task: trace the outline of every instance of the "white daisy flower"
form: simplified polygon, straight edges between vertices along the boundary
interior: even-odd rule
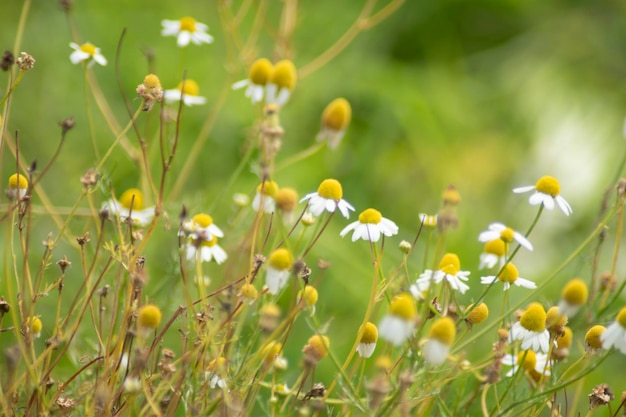
[[[359,343],[356,350],[360,357],[368,358],[371,357],[376,347],[378,336],[378,330],[376,326],[371,322],[367,322],[364,329]]]
[[[75,51],[70,54],[70,59],[73,64],[77,64],[84,61],[88,62],[88,67],[92,67],[96,62],[103,66],[107,65],[107,60],[102,54],[100,48],[97,47],[90,43],[85,43],[81,45],[72,42],[68,45]]]
[[[337,98],[327,105],[322,115],[321,129],[316,138],[317,141],[327,141],[328,147],[330,149],[336,149],[341,141],[350,122],[352,113],[351,106],[349,102],[344,98]]]
[[[293,265],[293,257],[290,251],[285,248],[280,248],[271,253],[267,261],[266,274],[266,284],[269,294],[276,295],[285,286],[290,276]]]
[[[506,250],[504,241],[498,237],[497,239],[491,240],[485,243],[483,251],[480,256],[480,262],[479,269],[482,269],[486,268],[490,269],[497,265],[500,268],[504,266],[505,262],[505,254]]]
[[[547,353],[537,353],[532,350],[526,350],[521,352],[516,356],[509,354],[504,356],[501,363],[513,367],[504,376],[511,377],[517,373],[520,367],[530,374],[536,382],[539,380],[541,376],[550,376],[551,373],[550,366]]]
[[[186,106],[203,105],[206,103],[206,98],[199,95],[199,88],[197,83],[190,79],[186,79],[180,83],[175,89],[165,90],[163,94],[166,103],[171,103],[180,101],[182,95],[183,102]]]
[[[245,96],[251,99],[252,103],[262,102],[266,87],[272,75],[273,71],[273,66],[269,60],[265,58],[260,58],[253,63],[250,69],[248,79],[237,82],[231,87],[234,89],[240,89],[246,87]]]
[[[213,219],[210,215],[204,213],[200,213],[195,215],[192,219],[184,222],[182,226],[182,230],[180,231],[180,235],[186,235],[193,239],[203,238],[205,240],[210,240],[214,235],[220,238],[224,237],[224,234],[218,226],[214,224]]]
[[[212,360],[207,367],[205,374],[205,379],[209,381],[209,385],[211,389],[219,388],[222,389],[226,388],[226,375],[227,361],[225,357],[220,357],[220,358]]]
[[[434,366],[439,366],[445,362],[449,354],[451,346],[456,336],[456,327],[454,322],[451,318],[446,316],[437,319],[431,326],[428,332],[427,339],[422,348],[422,355],[427,363]]]
[[[292,61],[288,60],[280,60],[274,67],[270,78],[266,87],[266,102],[269,103],[276,104],[282,107],[288,100],[292,91],[295,87],[297,79],[297,74],[296,69]]]
[[[552,210],[555,206],[555,201],[564,213],[569,216],[572,212],[572,208],[564,198],[560,194],[560,184],[554,177],[548,176],[542,176],[534,186],[526,186],[518,187],[513,189],[513,193],[523,193],[535,190],[535,193],[530,196],[529,203],[533,205],[543,204],[546,209]]]
[[[349,211],[355,211],[354,207],[346,201],[342,199],[343,193],[341,184],[336,179],[325,179],[320,185],[316,193],[310,193],[300,200],[300,202],[307,201],[308,199],[308,208],[311,214],[317,217],[321,215],[325,211],[332,213],[338,208],[341,213],[345,218],[349,218]]]
[[[203,42],[209,44],[213,42],[213,37],[208,34],[208,25],[201,23],[190,17],[184,17],[179,20],[162,20],[161,25],[162,23],[163,28],[161,32],[161,36],[177,36],[177,43],[179,47],[185,47],[191,42],[197,45],[201,45]]]
[[[538,303],[531,303],[527,309],[522,315],[519,321],[512,326],[510,333],[510,341],[521,340],[521,350],[526,350],[530,349],[536,352],[541,352],[548,353],[550,337],[548,331],[545,327],[546,319],[547,315],[542,305]]]
[[[478,239],[480,242],[485,243],[499,238],[500,239],[507,244],[509,244],[515,241],[520,245],[529,250],[532,251],[533,247],[529,240],[524,235],[501,223],[493,223],[489,225],[488,230],[480,233]]]
[[[445,279],[453,289],[465,293],[470,287],[462,281],[468,281],[469,271],[460,271],[460,261],[458,256],[452,253],[448,253],[443,256],[439,266],[439,270],[434,271],[426,269],[424,273],[422,273],[415,284],[418,290],[430,285],[431,281],[437,284]]]
[[[489,276],[481,277],[481,284],[491,285],[494,281],[499,280],[504,283],[504,291],[508,290],[512,284],[522,287],[530,289],[534,289],[537,287],[535,283],[529,280],[519,277],[519,272],[515,265],[511,263],[507,263],[502,270],[498,276]]]
[[[228,257],[227,253],[218,244],[218,239],[216,235],[214,235],[208,239],[201,237],[195,239],[190,237],[190,239],[187,245],[186,254],[187,260],[192,260],[199,256],[201,262],[210,262],[211,260],[215,260],[217,264],[221,264],[225,262]]]
[[[437,226],[438,215],[429,215],[425,213],[420,213],[419,216],[420,222],[423,227],[432,228],[438,227]]]
[[[351,231],[353,231],[352,240],[353,242],[359,239],[366,240],[372,242],[377,242],[380,238],[381,234],[385,236],[391,236],[398,233],[398,226],[392,221],[383,217],[379,211],[369,208],[362,212],[359,216],[359,220],[348,225],[340,232],[340,236],[343,237]]]
[[[410,294],[406,293],[401,293],[394,297],[391,301],[388,314],[384,316],[378,326],[379,336],[395,346],[400,346],[407,340],[412,337],[415,327],[417,316],[417,311],[414,300]]]
[[[252,207],[255,211],[259,211],[262,208],[263,213],[272,213],[276,211],[276,196],[278,192],[279,188],[276,182],[272,181],[265,181],[257,186],[255,197],[252,202]]]
[[[615,321],[607,327],[605,331],[600,336],[603,349],[609,349],[613,346],[626,355],[626,306],[619,311]]]
[[[143,194],[140,190],[132,188],[127,190],[120,196],[119,200],[111,199],[104,203],[102,209],[104,210],[108,210],[112,215],[119,216],[122,221],[126,221],[130,215],[133,224],[140,227],[144,227],[150,223],[154,217],[155,213],[155,207],[150,207],[144,208],[144,199]]]

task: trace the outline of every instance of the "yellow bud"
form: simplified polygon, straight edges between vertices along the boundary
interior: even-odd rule
[[[336,131],[344,131],[350,123],[352,111],[349,102],[343,98],[337,98],[327,105],[322,115],[322,127]]]
[[[138,325],[142,328],[149,329],[156,329],[159,325],[162,318],[162,314],[160,310],[157,306],[150,304],[141,307],[137,314],[137,321]]]

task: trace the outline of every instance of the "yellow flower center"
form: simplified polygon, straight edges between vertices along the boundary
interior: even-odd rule
[[[152,89],[161,87],[161,84],[159,79],[156,75],[152,74],[148,74],[144,79],[143,83],[147,88],[151,88]]]
[[[14,174],[9,177],[9,181],[8,182],[9,188],[14,189],[18,188],[21,189],[27,189],[28,187],[28,181],[26,177],[24,175],[20,174]]]
[[[502,271],[498,276],[498,279],[503,282],[513,283],[514,282],[518,279],[519,275],[519,273],[517,269],[512,263],[507,263],[504,267]]]
[[[449,317],[445,316],[438,319],[433,323],[428,332],[428,337],[432,339],[436,339],[445,345],[450,346],[453,342],[456,336],[456,329],[454,321]]]
[[[273,70],[273,66],[269,60],[265,58],[260,58],[255,61],[252,65],[249,72],[249,80],[253,84],[261,86],[265,86],[268,82],[272,76]]]
[[[284,248],[279,248],[273,252],[270,256],[268,260],[269,265],[270,265],[276,269],[281,270],[287,270],[291,269],[293,262],[293,258],[289,250]]]
[[[318,292],[313,286],[307,285],[304,289],[299,291],[297,296],[298,300],[302,300],[306,306],[310,307],[314,306],[317,302],[319,297]]]
[[[443,257],[439,265],[439,269],[443,272],[450,275],[456,275],[460,270],[460,261],[459,257],[455,254],[451,253],[446,253]]]
[[[454,206],[458,205],[461,201],[461,197],[460,194],[454,185],[449,185],[444,192],[442,198],[443,196],[443,201],[444,205],[450,205]]]
[[[214,359],[210,361],[207,367],[207,371],[210,372],[214,372],[212,373],[218,372],[223,373],[225,370],[227,362],[226,358],[222,357],[217,358],[219,359]]]
[[[278,356],[282,350],[283,346],[281,342],[270,341],[265,347],[262,352],[264,359],[265,363],[272,363]]]
[[[277,318],[280,316],[281,312],[280,307],[277,305],[273,303],[267,303],[262,307],[260,311],[260,315],[261,317],[272,318]]]
[[[564,327],[563,330],[563,334],[556,339],[557,345],[559,349],[571,347],[572,343],[573,333],[570,327]]]
[[[203,213],[202,213],[195,215],[192,219],[192,221],[198,225],[203,228],[205,228],[209,226],[213,223],[213,220],[211,216]]]
[[[601,335],[603,334],[606,329],[604,326],[599,325],[595,325],[586,332],[585,339],[585,344],[590,347],[596,349],[601,349],[602,347]]]
[[[154,305],[150,304],[144,306],[140,308],[137,318],[137,322],[140,327],[152,329],[156,329],[160,323],[162,318],[162,314],[159,308]]]
[[[528,330],[537,333],[545,331],[546,313],[542,305],[538,303],[532,303],[522,315],[520,319],[520,322],[523,327]]]
[[[407,293],[402,293],[395,296],[391,301],[389,310],[390,314],[397,316],[408,321],[415,319],[417,315],[417,311],[412,295]]]
[[[216,245],[218,241],[218,240],[217,236],[213,235],[212,234],[212,238],[209,240],[203,240],[202,242],[202,246],[212,247]]]
[[[501,239],[495,239],[485,243],[484,248],[484,252],[490,254],[497,255],[495,256],[501,257],[505,255],[505,245],[503,240]]]
[[[507,243],[510,243],[514,241],[514,230],[511,228],[507,227],[501,232],[500,236],[501,240]]]
[[[330,103],[325,109],[322,115],[322,125],[327,128],[336,131],[342,131],[347,127],[351,119],[351,107],[348,101],[343,98],[337,98]]]
[[[549,308],[546,314],[546,327],[551,330],[558,328],[562,328],[566,324],[568,320],[567,316],[562,314],[557,306],[552,306],[554,307]]]
[[[287,187],[283,187],[278,190],[275,196],[276,203],[279,208],[283,211],[290,212],[294,210],[297,205],[298,199],[297,191],[292,188]]]
[[[374,209],[370,208],[369,208],[360,213],[359,218],[359,222],[363,224],[377,224],[381,222],[382,218],[382,216],[380,212]]]
[[[327,179],[322,182],[318,188],[317,192],[319,196],[324,198],[331,199],[337,201],[341,200],[343,193],[341,184],[337,180],[333,179]]]
[[[536,182],[535,187],[537,191],[555,197],[560,194],[560,185],[557,179],[551,176],[543,176]]]
[[[437,226],[437,216],[435,215],[420,214],[420,220],[422,223],[424,227],[431,227],[433,228]]]
[[[329,339],[327,336],[321,335],[315,335],[308,339],[307,347],[305,345],[305,350],[317,359],[319,360],[323,358],[328,355]]]
[[[292,91],[295,86],[297,78],[296,69],[293,63],[289,60],[280,60],[275,66],[271,78],[272,83],[277,85],[280,88],[286,88]]]
[[[184,17],[180,19],[180,31],[187,31],[193,33],[196,31],[196,20],[190,17]]]
[[[42,330],[42,323],[39,317],[35,316],[34,317],[30,317],[26,319],[25,324],[30,330],[31,333],[35,335],[39,334]]]
[[[264,194],[273,198],[275,197],[279,189],[278,185],[276,182],[272,181],[264,181],[263,183],[258,185],[256,191]]]
[[[198,96],[199,94],[199,87],[197,83],[193,80],[189,79],[186,79],[185,81],[178,84],[177,89],[178,90],[183,92],[183,94],[190,96]]]
[[[126,209],[130,209],[132,203],[132,210],[142,210],[144,207],[144,200],[143,193],[139,190],[135,188],[132,188],[127,190],[121,195],[119,199],[119,203]]]
[[[569,281],[564,288],[562,292],[562,297],[567,303],[571,305],[578,306],[583,304],[587,301],[588,295],[588,288],[585,282],[582,279],[576,278]]]
[[[626,328],[626,307],[625,307],[621,309],[616,318],[616,321],[620,324],[622,328]]]
[[[248,299],[256,299],[258,294],[257,289],[252,284],[248,283],[242,285],[240,292],[241,296]]]
[[[361,343],[369,344],[374,343],[376,343],[378,338],[378,331],[376,325],[370,322],[366,322],[365,325],[362,336],[360,342]]]
[[[474,324],[478,324],[482,322],[488,318],[489,312],[488,307],[485,303],[481,303],[470,311],[466,318],[470,323]],[[472,309],[471,305],[468,309]]]
[[[528,371],[533,371],[536,365],[536,354],[532,350],[528,350],[519,353],[517,359],[517,364],[521,366],[524,369]]]
[[[80,46],[80,50],[87,53],[92,56],[95,55],[96,51],[96,47],[93,44],[89,43],[85,43]]]

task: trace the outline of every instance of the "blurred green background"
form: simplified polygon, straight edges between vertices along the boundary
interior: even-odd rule
[[[385,271],[393,271],[401,257],[396,245],[403,239],[412,240],[417,230],[419,212],[436,213],[444,187],[454,183],[464,199],[459,209],[459,228],[448,236],[448,250],[459,253],[463,269],[472,271],[471,290],[462,299],[468,304],[480,294],[478,259],[482,247],[475,238],[490,222],[501,221],[524,232],[537,211],[527,205],[527,196],[511,194],[512,187],[531,184],[547,173],[561,180],[561,192],[575,210],[569,218],[557,210],[545,213],[531,237],[536,252],[520,252],[517,263],[521,276],[539,282],[561,263],[593,228],[604,191],[611,185],[624,152],[623,128],[625,96],[626,4],[620,1],[445,1],[408,1],[385,22],[360,34],[338,58],[299,82],[290,101],[280,113],[286,135],[277,163],[313,144],[324,106],[339,95],[352,103],[353,121],[337,152],[325,151],[275,174],[278,185],[295,187],[301,195],[314,191],[324,178],[337,178],[344,186],[344,197],[360,211],[373,206],[400,226],[400,235],[386,241]],[[93,42],[109,60],[109,66],[92,69],[121,126],[129,120],[115,76],[115,53],[123,28],[127,29],[118,64],[125,95],[132,98],[138,85],[149,71],[157,73],[166,89],[175,87],[186,68],[188,77],[197,81],[208,105],[184,109],[179,148],[168,188],[185,164],[198,133],[220,94],[230,83],[246,77],[246,59],[265,56],[277,61],[275,38],[283,2],[271,1],[252,58],[228,55],[229,39],[221,26],[216,1],[181,0],[176,2],[76,0],[71,14],[82,42]],[[8,133],[19,131],[20,150],[27,161],[37,160],[40,167],[50,158],[61,137],[57,122],[73,114],[77,121],[56,164],[41,183],[57,207],[71,207],[81,193],[80,177],[97,163],[89,137],[82,68],[69,63],[71,34],[66,16],[55,1],[32,2],[21,49],[35,56],[36,68],[27,73],[12,97]],[[212,215],[228,236],[221,242],[233,259],[242,230],[229,223],[234,209],[230,198],[235,191],[252,195],[259,179],[248,167],[222,199],[217,199],[238,162],[259,113],[239,90],[229,93],[180,197],[165,203],[172,227],[161,223],[145,253],[151,280],[144,292],[171,313],[183,300],[176,270],[177,217],[183,203],[193,212],[205,211],[214,203]],[[320,257],[333,264],[320,281],[317,314],[321,321],[332,319],[328,333],[339,358],[349,349],[366,306],[372,275],[368,244],[339,238],[338,233],[348,222],[337,216],[306,261],[313,266],[313,280],[320,276],[314,262]],[[357,18],[363,1],[324,1],[299,3],[292,58],[297,67],[304,66],[334,43]],[[188,15],[208,24],[215,41],[212,45],[190,46],[181,51],[173,38],[160,37],[161,19],[176,19]],[[138,185],[139,171],[119,149],[102,170],[118,194]],[[556,303],[563,283],[572,276],[590,277],[591,250],[587,250],[536,297],[547,305]],[[6,1],[1,4],[0,48],[12,50],[23,1]],[[301,347],[312,332],[300,320],[286,350],[295,379]],[[612,381],[611,368],[624,365],[624,357],[614,354],[589,378],[588,385]],[[101,155],[115,139],[90,98]],[[75,264],[67,280],[81,282],[77,251],[64,244],[55,250],[55,260],[66,254]],[[35,215],[33,242],[57,231],[47,215]],[[423,270],[422,242],[411,257],[412,280]],[[91,218],[72,222],[71,234],[80,235],[94,227]],[[14,161],[5,148],[2,161],[2,179],[14,172]],[[328,363],[315,376],[328,384],[334,372]],[[157,147],[152,142],[153,172],[159,173]],[[208,268],[215,283],[224,267],[212,265]],[[151,132],[156,128],[156,114],[140,116],[139,126],[152,116]],[[245,40],[252,20],[251,15],[240,26]],[[488,298],[498,311],[500,294],[495,291]],[[108,198],[105,189],[94,195],[99,204]],[[7,73],[1,73],[2,94],[6,94]],[[599,269],[610,269],[608,250]],[[43,249],[35,246],[31,255],[35,263]],[[514,288],[513,302],[527,294]],[[152,66],[147,63],[145,51],[155,54]],[[41,308],[54,305],[55,300],[43,300]],[[8,334],[1,335],[0,344],[6,347]],[[481,348],[490,349],[491,339]]]

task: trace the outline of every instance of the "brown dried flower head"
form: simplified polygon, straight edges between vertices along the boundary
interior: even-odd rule
[[[36,61],[35,60],[31,55],[25,52],[21,52],[20,56],[17,60],[17,64],[21,71],[26,71],[31,70],[34,66]]]

